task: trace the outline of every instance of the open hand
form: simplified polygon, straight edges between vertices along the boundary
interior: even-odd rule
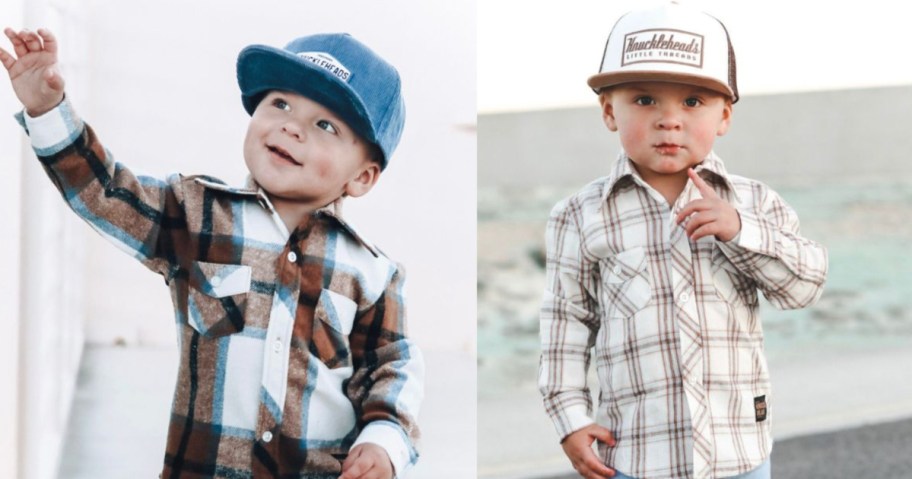
[[[348,456],[342,465],[342,474],[338,479],[393,479],[393,467],[389,457],[385,450],[376,444],[370,443],[362,443],[351,449]]]
[[[719,240],[726,242],[734,238],[741,231],[741,224],[740,217],[736,209],[729,203],[723,199],[691,168],[687,170],[689,176],[703,197],[690,202],[685,205],[677,216],[676,221],[678,225],[688,217],[691,217],[684,229],[693,242],[704,236],[713,235]]]
[[[562,446],[565,453],[570,460],[575,470],[583,477],[587,479],[608,479],[615,476],[615,471],[602,463],[592,449],[592,443],[597,439],[611,447],[615,446],[616,442],[611,431],[596,424],[593,424],[569,434],[563,441]]]
[[[10,28],[6,28],[3,33],[11,40],[16,57],[0,48],[0,62],[8,72],[14,91],[30,116],[35,117],[49,111],[62,101],[64,96],[64,80],[57,70],[57,40],[49,30],[39,29],[37,33],[26,30],[17,33]]]

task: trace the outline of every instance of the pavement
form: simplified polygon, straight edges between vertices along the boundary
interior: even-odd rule
[[[912,419],[848,429],[836,432],[808,435],[777,442],[772,453],[772,477],[776,479],[801,479],[862,478],[894,479],[909,478],[912,470],[912,455],[910,451],[910,439],[912,435]],[[579,479],[577,474],[563,474],[548,479]]]
[[[58,479],[122,479],[128,477],[156,477],[161,468],[172,395],[177,368],[178,352],[172,348],[96,346],[86,345],[81,363],[58,475]],[[419,423],[422,428],[421,459],[406,478],[411,479],[460,479],[476,477],[476,360],[473,354],[457,352],[424,351],[427,369],[425,401],[419,415]]]

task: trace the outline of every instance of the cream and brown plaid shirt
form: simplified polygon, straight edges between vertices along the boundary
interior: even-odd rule
[[[615,433],[617,447],[598,446],[601,460],[623,473],[640,478],[720,478],[744,473],[760,465],[771,452],[770,414],[773,403],[758,311],[757,289],[775,306],[784,310],[812,305],[820,296],[827,272],[827,253],[823,246],[799,236],[797,214],[773,191],[762,183],[726,173],[722,162],[712,153],[696,170],[718,194],[738,209],[743,229],[731,242],[721,242],[710,236],[692,242],[674,218],[684,205],[701,196],[690,180],[673,206],[640,178],[623,152],[612,172],[554,207],[547,228],[547,281],[541,313],[542,352],[539,382],[546,408],[561,438],[594,422],[586,377],[593,347],[600,389],[595,421]]]

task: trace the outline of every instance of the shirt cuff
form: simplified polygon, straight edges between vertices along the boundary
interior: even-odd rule
[[[33,149],[39,157],[48,157],[58,153],[73,143],[83,132],[83,122],[76,114],[69,101],[66,97],[60,104],[46,113],[37,117],[31,117],[24,110],[16,114],[16,119],[29,135]]]
[[[384,449],[389,457],[394,468],[394,477],[402,478],[405,471],[417,461],[417,453],[410,443],[401,427],[391,421],[371,421],[362,431],[351,448],[363,443],[373,443]]]
[[[560,438],[561,442],[570,434],[595,423],[590,414],[589,408],[583,404],[571,405],[560,411],[552,418]]]

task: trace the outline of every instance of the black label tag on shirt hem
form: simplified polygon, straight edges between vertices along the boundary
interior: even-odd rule
[[[761,422],[767,419],[767,405],[765,395],[754,398],[754,405],[756,420],[756,422]]]

